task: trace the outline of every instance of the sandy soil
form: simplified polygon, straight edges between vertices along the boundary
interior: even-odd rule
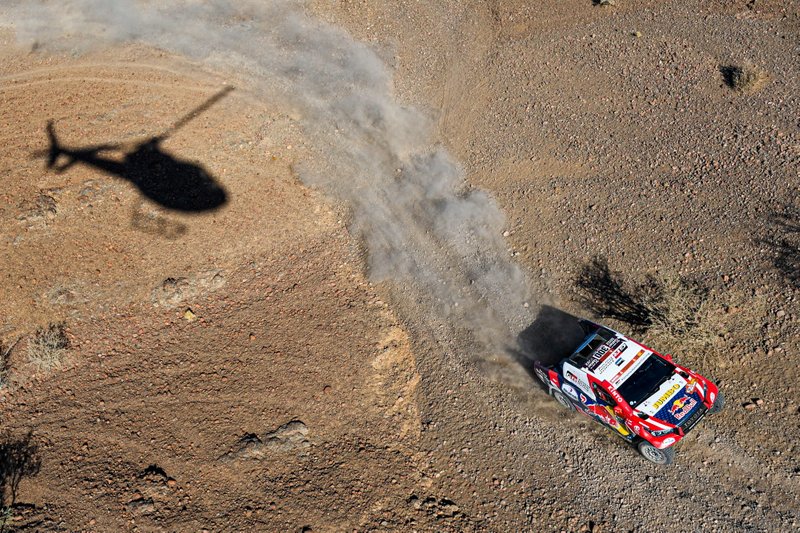
[[[0,35],[0,177],[0,247],[6,274],[0,278],[0,339],[10,352],[1,408],[0,478],[8,529],[25,531],[516,531],[791,530],[800,526],[800,392],[798,385],[800,219],[797,43],[800,17],[793,1],[621,1],[611,9],[587,1],[385,1],[309,2],[308,11],[369,44],[393,70],[396,98],[435,117],[435,138],[463,165],[468,186],[488,191],[506,214],[509,255],[528,273],[538,301],[532,331],[542,351],[557,352],[562,334],[552,323],[590,315],[629,332],[718,381],[728,398],[728,410],[707,419],[679,445],[677,463],[667,468],[651,465],[603,429],[563,413],[527,375],[528,358],[491,371],[471,353],[474,339],[444,319],[432,320],[412,290],[368,280],[360,241],[348,231],[349,207],[302,183],[295,169],[314,152],[293,111],[250,92],[247,82],[143,46],[119,46],[77,56],[21,49],[8,29]],[[646,278],[690,281],[706,291],[696,332],[673,337],[627,322],[611,301],[576,287],[597,273],[595,258],[607,262],[633,297]],[[133,155],[190,170],[225,191],[225,202],[188,211],[168,208],[169,197],[137,185]],[[27,349],[37,329],[63,320],[70,343],[61,367],[45,371],[28,361]],[[726,85],[722,68],[753,63],[769,75],[761,89],[743,94]],[[64,153],[47,169],[48,120],[62,145],[81,157],[69,167]],[[166,132],[155,153],[145,143]],[[214,105],[190,114],[216,94]]]

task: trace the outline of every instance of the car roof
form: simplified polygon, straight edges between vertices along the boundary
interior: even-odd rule
[[[589,333],[582,343],[568,359],[571,363],[599,381],[608,381],[617,388],[641,366],[653,352],[644,346],[628,337],[610,329],[601,326],[596,331]]]

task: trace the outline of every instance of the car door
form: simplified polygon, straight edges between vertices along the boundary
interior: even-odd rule
[[[624,419],[615,412],[615,407],[617,407],[617,403],[608,391],[603,388],[598,382],[593,382],[592,388],[597,400],[597,404],[592,410],[595,417],[599,422],[614,430],[622,437],[630,440],[634,437],[630,430],[626,427]]]

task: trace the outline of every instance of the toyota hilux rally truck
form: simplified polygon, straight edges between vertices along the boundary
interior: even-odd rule
[[[670,355],[664,356],[609,328],[586,321],[580,321],[587,336],[572,354],[550,368],[536,361],[535,372],[558,402],[568,409],[577,411],[608,427],[628,442],[634,444],[645,458],[657,464],[670,464],[674,458],[674,447],[706,414],[720,411],[724,405],[724,397],[715,385],[699,374],[674,363]]]

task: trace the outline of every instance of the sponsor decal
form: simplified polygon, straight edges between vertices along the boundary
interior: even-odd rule
[[[601,358],[601,362],[594,371],[597,374],[603,375],[610,366],[616,363],[619,367],[625,359],[619,356],[627,349],[628,345],[627,343],[620,343],[616,338],[618,346]]]
[[[675,419],[680,420],[686,416],[694,407],[697,403],[695,399],[689,396],[683,395],[682,397],[674,401],[669,409],[670,413]]]
[[[544,371],[540,368],[536,368],[535,373],[536,371],[536,374],[543,383],[547,384],[548,380],[546,375]]]
[[[604,361],[609,354],[612,349],[606,344],[599,346],[592,356],[592,358],[585,364],[585,368],[591,371],[593,371],[599,366],[602,361]]]
[[[572,372],[568,370],[566,372],[566,377],[571,381],[577,383],[579,382],[579,378]]]
[[[626,427],[620,424],[615,413],[612,408],[605,406],[606,413],[600,416],[608,425],[620,433],[622,436],[626,436],[630,434]]]
[[[628,347],[627,343],[623,343],[611,353],[609,357],[613,359],[619,357],[620,354],[625,351]]]
[[[690,377],[686,385],[686,393],[690,394],[693,393],[695,388],[697,384],[697,380],[693,377]]]
[[[656,411],[660,409],[673,394],[681,388],[681,384],[675,383],[663,394],[653,403],[653,407]]]
[[[578,394],[574,387],[567,383],[562,384],[562,391],[570,397],[575,400],[578,400]]]
[[[626,371],[631,368],[640,357],[645,353],[645,349],[640,349],[634,357],[623,367],[620,370],[610,381],[614,383],[625,374]]]
[[[580,396],[580,400],[583,404],[587,404],[588,403],[588,399],[585,395],[581,393]]]
[[[611,387],[609,389],[610,394],[615,401],[619,404],[624,403],[624,400],[615,388]]]
[[[621,366],[623,364],[624,360],[624,358],[620,357],[613,363],[617,366]]]

